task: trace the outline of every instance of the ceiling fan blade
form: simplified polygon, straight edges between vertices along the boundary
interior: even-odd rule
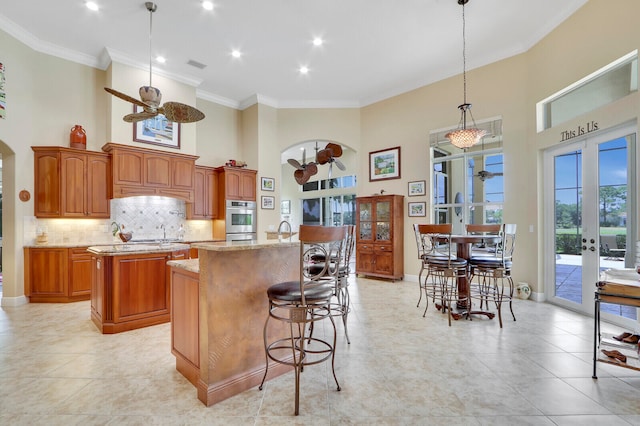
[[[331,151],[333,157],[339,157],[342,155],[343,151],[340,145],[332,143],[328,143],[325,149],[327,149]]]
[[[303,167],[297,160],[293,159],[288,159],[287,162],[291,165],[298,170],[303,170]]]
[[[141,107],[146,108],[148,107],[148,105],[141,101],[128,95],[107,87],[104,87],[105,91],[121,99],[132,103]]]
[[[323,165],[330,161],[331,161],[332,155],[332,154],[331,150],[327,149],[323,149],[323,150],[318,151],[316,155],[316,160],[319,164]]]
[[[345,171],[346,169],[345,165],[339,160],[338,159],[334,159],[334,161],[336,165],[340,170]]]
[[[124,116],[123,119],[126,122],[133,123],[157,116],[159,114],[156,112],[152,112],[144,111],[142,112],[129,114]]]
[[[166,102],[159,110],[160,113],[164,114],[167,119],[172,122],[185,123],[190,123],[199,121],[205,118],[205,116],[202,112],[195,108],[185,104],[177,102]]]
[[[307,182],[310,176],[306,174],[304,170],[300,169],[299,169],[294,172],[294,178],[299,185],[302,185]]]
[[[311,176],[317,174],[318,170],[316,163],[312,162],[309,162],[305,167],[305,171],[309,172],[309,176]]]

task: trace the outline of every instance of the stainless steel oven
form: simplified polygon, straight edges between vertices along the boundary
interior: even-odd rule
[[[229,240],[229,234],[255,234],[257,231],[257,209],[256,202],[252,201],[246,201],[226,200],[226,210],[225,221],[227,240]]]

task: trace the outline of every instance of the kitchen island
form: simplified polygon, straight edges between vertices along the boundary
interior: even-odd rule
[[[167,262],[171,269],[172,317],[172,352],[176,358],[176,369],[196,387],[199,400],[209,406],[260,384],[265,370],[265,359],[263,329],[268,312],[267,288],[277,282],[299,279],[299,242],[265,240],[191,244],[199,251],[199,260],[173,261]],[[275,365],[269,368],[269,379],[289,371],[289,366]],[[270,338],[288,336],[288,327],[269,329]]]
[[[91,319],[103,334],[112,334],[158,324],[170,321],[170,293],[168,261],[178,259],[188,259],[190,245],[177,243],[156,243],[154,244],[119,244],[88,247],[88,251],[91,255],[92,269],[91,276]]]

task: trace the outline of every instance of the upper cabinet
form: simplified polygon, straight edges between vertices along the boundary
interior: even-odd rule
[[[224,166],[217,168],[219,183],[219,199],[222,204],[220,208],[224,208],[224,200],[235,200],[256,201],[256,177],[257,171],[248,169]]]
[[[112,166],[112,186],[113,198],[120,198],[141,195],[158,195],[176,198],[191,203],[195,201],[195,161],[198,156],[167,152],[116,144],[108,143],[101,149],[111,154]]]
[[[186,213],[187,219],[216,219],[218,216],[218,174],[215,168],[203,166],[195,166],[195,173],[194,187],[195,197],[194,202],[186,204]]]
[[[111,169],[109,154],[61,147],[41,146],[32,148],[34,152],[34,181],[35,185],[34,204],[34,216],[44,218],[55,218],[59,217],[76,218],[110,218],[109,200],[110,196],[109,187]]]

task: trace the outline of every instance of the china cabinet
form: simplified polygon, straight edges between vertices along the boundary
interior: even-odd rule
[[[378,196],[360,197],[356,198],[356,274],[398,280],[403,278],[403,221],[404,217],[403,208],[403,195],[380,195]]]

